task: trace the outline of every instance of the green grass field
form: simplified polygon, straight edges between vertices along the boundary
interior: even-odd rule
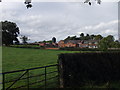
[[[63,53],[80,53],[80,51],[67,51],[53,50],[37,49],[31,49],[19,48],[3,47],[2,50],[2,66],[3,72],[5,72],[17,70],[33,68],[38,67],[44,66],[48,65],[57,64],[58,56],[58,54]],[[21,73],[9,74],[5,76],[5,81],[13,80],[13,79],[18,77],[23,74],[23,72],[19,72]],[[40,69],[42,70],[38,70],[30,71],[30,75],[37,75],[38,73],[41,74],[39,73],[44,73],[44,69]],[[26,80],[20,80],[20,81],[16,83],[13,87],[20,86],[18,85],[23,85],[27,84]],[[117,82],[112,82],[110,87],[119,88],[120,84]],[[44,79],[44,75],[43,77],[39,77],[31,78],[30,81],[33,82],[39,80]],[[94,85],[95,88],[106,88],[106,84],[101,84],[103,85],[99,86]],[[50,80],[50,82],[54,82],[53,86],[50,87],[56,87],[56,83],[55,83],[57,79],[52,79],[54,80]],[[56,68],[51,68],[49,69],[47,70],[49,71],[56,70]],[[83,88],[86,87],[84,88],[89,88],[92,86],[90,85],[86,85],[88,86],[83,86]],[[37,84],[34,86],[31,85],[31,87],[36,87],[38,85],[39,87],[39,84]],[[55,76],[57,73],[53,74],[49,75],[51,76]],[[6,86],[8,86],[12,83],[7,83]],[[42,84],[44,85],[44,81]],[[23,78],[26,77],[25,75]],[[49,77],[48,75],[47,77]]]
[[[57,64],[58,56],[58,54],[63,53],[74,53],[79,51],[67,51],[53,50],[37,49],[17,48],[7,47],[3,47],[2,50],[2,66],[3,72],[13,71],[17,70],[26,69],[38,67],[44,66],[48,65]],[[7,74],[5,77],[5,81],[9,81],[19,77],[24,72],[19,72],[21,73]],[[30,75],[36,75],[42,73],[44,73],[44,69],[42,69],[38,70],[30,71]],[[19,86],[21,84],[25,84],[26,81],[24,79],[22,82],[22,80],[17,83],[16,84],[14,87]],[[37,81],[40,77],[35,77],[37,78],[32,78],[31,82],[32,81]],[[51,68],[47,69],[47,72],[54,70],[56,70],[56,68]],[[58,73],[54,73],[56,74],[52,74],[49,76],[53,76]],[[10,83],[9,83],[7,84],[5,85],[8,86],[9,86]],[[41,77],[41,78],[42,80],[44,77],[45,76]],[[55,81],[54,79],[53,81]]]
[[[3,72],[18,70],[31,68],[43,66],[54,64],[58,63],[57,62],[58,56],[58,54],[63,53],[74,53],[79,51],[65,51],[53,50],[37,49],[27,49],[17,48],[3,47],[2,50],[2,58]]]

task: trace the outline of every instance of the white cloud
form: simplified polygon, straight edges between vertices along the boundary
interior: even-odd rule
[[[118,38],[118,20],[114,20],[112,21],[106,22],[102,22],[98,24],[94,25],[86,26],[82,27],[80,30],[85,32],[88,33],[93,34],[91,33],[99,34],[104,35],[102,36],[113,35],[117,40]],[[82,32],[77,32],[79,34]]]
[[[95,30],[105,28],[107,27],[108,28],[116,25],[117,28],[118,20],[112,20],[114,21],[106,22],[102,22],[96,25],[92,26],[86,26],[81,29],[88,30],[92,30],[90,29]]]
[[[116,25],[118,24],[118,20],[113,20],[115,21],[111,21],[107,23],[103,23],[103,22],[95,26],[93,29],[97,29],[105,27],[109,27],[109,26],[117,24]]]
[[[53,37],[56,37],[58,41],[59,40],[66,38],[69,35],[77,35],[81,33],[81,32],[93,34],[103,34],[104,36],[110,34],[114,34],[114,36],[117,36],[117,27],[116,25],[118,21],[116,20],[117,18],[117,8],[116,3],[105,3],[101,4],[101,6],[96,5],[89,7],[91,6],[75,3],[32,3],[34,4],[32,8],[30,9],[26,9],[23,3],[6,3],[4,7],[2,8],[4,12],[2,14],[2,18],[0,18],[2,20],[7,20],[15,22],[20,28],[20,34],[28,36],[31,40],[29,41],[34,41],[49,40]]]

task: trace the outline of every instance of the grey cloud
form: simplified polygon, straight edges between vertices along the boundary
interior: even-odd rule
[[[117,37],[117,28],[116,24],[117,24],[115,20],[117,19],[117,8],[116,3],[104,3],[100,6],[96,5],[89,7],[88,5],[79,3],[36,3],[34,1],[34,5],[31,9],[27,10],[24,5],[23,7],[19,6],[24,4],[20,2],[17,8],[15,8],[16,5],[11,6],[7,6],[11,8],[3,7],[4,13],[3,11],[3,16],[1,20],[9,20],[17,23],[17,24],[20,28],[20,34],[28,36],[31,40],[32,42],[35,41],[49,40],[53,37],[56,37],[58,41],[65,38],[69,35],[79,35],[81,31],[82,32],[93,34],[103,34],[104,36],[110,34],[115,34],[113,35]]]
[[[92,25],[90,26],[86,26],[81,28],[81,30],[86,32],[87,33],[91,33],[91,35],[94,31],[95,34],[100,34],[104,36],[111,35],[115,36],[116,39],[118,39],[118,20],[112,20],[114,21],[106,22],[107,23],[103,22],[93,26]],[[80,32],[79,32],[77,33],[82,33]]]

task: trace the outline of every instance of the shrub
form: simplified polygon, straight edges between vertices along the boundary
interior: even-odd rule
[[[63,47],[65,48],[60,48],[60,50],[75,51],[120,51],[120,49],[115,49],[117,48],[111,49],[107,49],[95,48],[83,48],[71,47]]]
[[[59,56],[60,72],[60,76],[62,81],[62,85],[65,87],[79,87],[84,84],[90,82],[94,82],[96,84],[104,83],[112,81],[116,81],[120,80],[120,62],[119,55],[120,57],[120,52],[110,52],[112,53],[106,52],[107,53],[102,52],[104,53],[82,53],[66,54],[60,54]]]
[[[60,48],[60,50],[64,50],[73,51],[100,51],[102,50],[95,48],[97,49],[87,48],[83,48],[71,47],[67,47],[63,48]]]

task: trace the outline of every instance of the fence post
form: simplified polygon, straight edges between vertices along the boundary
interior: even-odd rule
[[[63,66],[61,58],[58,63],[59,67],[59,80],[60,88],[64,88],[64,84],[63,71]]]
[[[3,90],[5,90],[5,74],[3,72],[3,77],[2,81],[3,85]]]
[[[46,88],[46,79],[47,81],[46,76],[46,66],[45,69],[45,90]]]
[[[27,70],[27,83],[28,85],[27,86],[28,90],[29,90],[29,70]]]
[[[58,63],[57,67],[58,71],[58,89],[60,86],[60,70],[59,72],[60,68]]]

